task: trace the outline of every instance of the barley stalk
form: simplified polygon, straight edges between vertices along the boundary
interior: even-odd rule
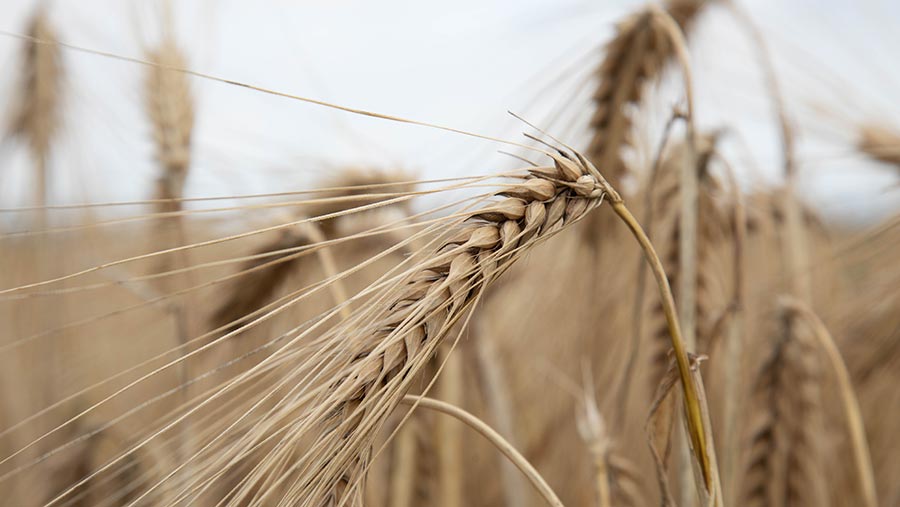
[[[723,159],[728,177],[732,202],[731,225],[733,267],[732,278],[732,296],[728,311],[728,326],[725,337],[724,358],[726,376],[724,382],[723,432],[724,436],[724,461],[723,465],[727,498],[731,499],[735,498],[737,467],[739,458],[740,446],[738,423],[742,406],[743,396],[739,388],[743,377],[742,357],[744,352],[743,341],[746,334],[744,319],[746,295],[745,290],[745,269],[744,253],[747,222],[743,199],[733,168]]]
[[[644,259],[639,259],[637,268],[635,297],[635,301],[632,310],[632,332],[631,343],[624,368],[616,403],[619,412],[616,422],[616,426],[620,431],[624,428],[630,397],[632,380],[639,357],[641,339],[643,332],[647,264]],[[644,214],[642,221],[647,228],[646,233],[653,238],[653,228],[655,221],[656,212],[654,199],[656,186],[663,159],[664,151],[668,143],[672,128],[677,120],[685,118],[678,112],[674,110],[672,115],[665,125],[661,139],[656,149],[653,164],[647,179],[644,190]]]
[[[334,283],[328,284],[333,297],[335,305],[340,308],[340,312],[341,318],[349,318],[350,314],[350,308],[343,303],[348,300],[347,292],[341,279],[336,278],[338,272],[335,260],[331,250],[327,247],[316,250],[326,278],[335,278]],[[308,233],[313,243],[321,243],[328,240],[318,224],[314,223],[307,224]]]
[[[639,243],[650,266],[658,287],[670,333],[676,363],[683,393],[686,423],[686,428],[690,438],[694,455],[698,463],[706,491],[714,491],[722,488],[717,483],[719,474],[713,470],[714,450],[708,443],[708,428],[703,419],[703,407],[693,378],[686,348],[680,330],[674,299],[664,269],[650,241],[637,221],[620,199],[611,199],[611,204],[616,213],[626,224]]]
[[[677,360],[673,358],[658,385],[649,412],[645,427],[652,456],[663,507],[673,507],[677,504],[672,496],[669,484],[667,460],[671,449],[671,433],[675,410],[675,399],[674,386],[679,382],[681,374],[677,370]],[[708,481],[702,469],[703,463],[695,459],[690,464],[694,472],[695,485],[701,504],[705,507],[722,507],[724,503],[715,452],[708,456],[710,466],[709,471],[710,475]],[[713,448],[713,440],[705,392],[699,368],[700,362],[706,357],[690,354],[691,368],[689,375],[693,382],[696,390],[695,395],[699,401],[700,419],[703,425],[702,431],[706,442]],[[685,426],[689,426],[690,420],[684,417]]]
[[[438,419],[435,429],[436,435],[436,449],[439,469],[437,492],[443,505],[447,507],[459,507],[463,506],[464,478],[463,438],[460,426],[451,423],[446,418]],[[464,406],[464,375],[462,357],[459,353],[453,355],[454,349],[449,342],[439,349],[438,358],[442,364],[441,373],[436,382],[436,391],[441,401],[457,406]]]

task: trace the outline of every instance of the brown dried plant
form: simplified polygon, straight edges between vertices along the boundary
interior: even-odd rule
[[[331,216],[346,211],[351,214],[324,219],[313,223],[307,223],[281,230],[278,238],[254,250],[251,254],[251,258],[242,265],[240,271],[244,273],[232,287],[210,319],[210,327],[216,329],[235,330],[243,318],[262,308],[271,301],[290,273],[297,269],[302,269],[308,253],[315,247],[316,252],[329,249],[317,245],[325,241],[333,241],[352,234],[372,229],[376,225],[386,223],[382,215],[398,208],[401,215],[408,215],[409,211],[405,202],[360,212],[352,212],[354,208],[385,201],[391,196],[404,194],[413,190],[414,185],[404,181],[409,178],[403,173],[390,173],[352,168],[340,172],[328,185],[329,191],[317,193],[315,203],[307,207],[313,217]],[[364,239],[353,239],[353,244],[363,243]]]
[[[592,137],[585,155],[603,170],[612,185],[618,189],[627,169],[622,153],[623,148],[631,144],[630,133],[633,112],[630,108],[640,104],[646,85],[659,78],[666,63],[674,59],[676,50],[666,29],[659,21],[658,14],[654,8],[646,8],[632,14],[617,25],[615,37],[606,45],[603,61],[597,71],[599,83],[593,97],[596,108],[590,123]],[[700,12],[708,2],[695,0],[672,0],[666,3],[665,9],[686,34]]]
[[[729,228],[728,217],[716,200],[722,188],[708,168],[715,148],[715,136],[703,136],[697,151],[695,170],[700,182],[700,190],[698,202],[698,230],[696,248],[697,257],[695,312],[697,324],[697,350],[701,353],[707,353],[716,322],[727,304],[727,296],[722,281],[729,273],[719,254]],[[650,190],[653,196],[654,221],[653,229],[659,236],[656,240],[670,284],[675,288],[680,285],[681,187],[681,165],[685,163],[684,152],[687,148],[684,144],[678,144],[663,161],[658,179]],[[656,385],[666,369],[669,346],[668,327],[660,304],[652,300],[648,309],[649,331],[653,339],[651,384]]]
[[[405,288],[367,321],[376,335],[358,344],[362,351],[348,350],[349,357],[337,363],[346,364],[344,372],[332,377],[341,379],[330,389],[332,393],[311,415],[323,410],[325,414],[334,413],[336,417],[311,450],[309,454],[328,456],[324,469],[310,470],[300,481],[312,497],[336,502],[359,487],[368,453],[365,449],[366,434],[360,430],[383,418],[385,408],[390,407],[408,380],[423,364],[423,359],[433,354],[441,340],[464,315],[469,305],[478,299],[484,285],[491,282],[511,265],[521,250],[560,230],[565,224],[576,221],[599,204],[602,197],[612,191],[597,173],[577,159],[554,155],[555,167],[535,168],[521,185],[504,191],[506,199],[471,214],[470,222],[446,241],[437,254],[406,278]]]
[[[145,86],[145,106],[151,121],[156,151],[156,157],[162,170],[157,182],[157,198],[161,201],[158,206],[160,212],[180,211],[185,183],[191,163],[191,143],[194,124],[194,106],[188,78],[181,70],[188,67],[184,56],[173,38],[166,35],[156,49],[148,52],[147,60],[152,63],[147,74]]]
[[[857,148],[862,152],[877,161],[894,166],[896,168],[900,169],[900,134],[894,129],[886,125],[885,124],[863,124],[858,129],[858,137],[856,143]]]
[[[25,47],[23,74],[24,78],[19,94],[18,109],[14,114],[10,128],[11,134],[24,139],[28,144],[34,157],[36,166],[35,205],[42,206],[46,204],[48,170],[47,165],[52,143],[60,127],[61,121],[60,100],[64,75],[61,52],[57,40],[56,32],[49,19],[46,10],[41,10],[31,19],[27,34],[29,38]]]
[[[749,432],[743,471],[740,480],[740,504],[751,506],[828,506],[823,458],[823,435],[822,364],[811,328],[793,313],[782,311],[777,319],[778,334],[774,341],[771,354],[757,374],[748,408]]]

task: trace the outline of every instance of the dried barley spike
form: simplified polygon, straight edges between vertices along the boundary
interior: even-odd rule
[[[273,254],[249,260],[241,266],[241,271],[250,271],[234,285],[225,300],[212,316],[210,323],[212,329],[228,325],[262,308],[273,301],[273,297],[286,277],[292,272],[307,258],[300,249],[305,246],[313,247],[317,242],[310,234],[313,230],[294,227],[281,233],[280,237],[255,250],[252,255]],[[414,191],[414,184],[402,183],[409,178],[401,173],[385,173],[372,170],[348,169],[341,172],[328,186],[339,189],[318,194],[316,199],[324,201],[311,207],[310,213],[315,216],[322,216],[381,201],[389,198],[370,194],[397,194]],[[365,231],[387,222],[386,218],[380,215],[387,208],[405,208],[398,211],[407,215],[406,202],[317,222],[326,241],[343,236],[347,229],[351,233]],[[338,227],[343,222],[353,222],[345,227]],[[231,331],[240,325],[233,325],[227,329]]]
[[[828,501],[821,449],[824,430],[821,393],[821,362],[811,329],[793,313],[785,312],[780,315],[780,332],[771,355],[757,375],[749,407],[751,415],[749,440],[745,449],[744,473],[740,481],[740,505],[776,507],[828,506]]]
[[[424,260],[397,290],[371,310],[371,315],[358,339],[347,342],[340,327],[334,329],[348,347],[336,351],[338,364],[344,365],[336,374],[328,396],[316,410],[331,414],[323,434],[312,446],[308,455],[322,457],[327,465],[322,470],[312,465],[299,481],[301,497],[322,499],[323,503],[339,499],[343,491],[359,489],[368,447],[367,428],[383,426],[388,408],[398,405],[411,380],[487,286],[513,264],[522,251],[584,217],[592,209],[600,204],[605,193],[618,202],[618,196],[589,164],[576,155],[554,155],[556,177],[549,177],[536,170],[523,181],[541,179],[554,187],[549,199],[508,197],[473,213],[449,241],[429,258]],[[579,172],[578,178],[572,178],[572,169]]]
[[[210,323],[212,328],[229,326],[226,331],[232,331],[241,326],[235,322],[262,308],[272,301],[275,292],[286,277],[305,257],[294,250],[310,244],[309,238],[304,234],[292,230],[283,232],[280,237],[255,251],[253,255],[274,252],[280,253],[249,260],[241,267],[241,271],[253,271],[243,276],[239,283],[233,286],[229,295],[213,315]]]
[[[857,148],[865,154],[877,161],[895,166],[896,169],[900,170],[900,133],[888,126],[876,124],[868,124],[860,126],[858,131]]]
[[[152,64],[145,83],[145,94],[146,108],[152,124],[157,158],[164,172],[158,180],[157,198],[162,199],[181,199],[191,160],[191,140],[194,121],[194,108],[188,80],[185,74],[175,69],[186,69],[186,60],[173,39],[166,37],[156,50],[149,52],[147,58]],[[160,207],[160,211],[175,211],[181,208],[180,203],[163,203]]]
[[[63,76],[62,61],[56,34],[47,17],[45,12],[41,11],[32,18],[27,35],[32,38],[26,45],[23,71],[24,81],[21,90],[20,108],[13,118],[10,130],[12,134],[26,138],[33,152],[38,156],[45,156],[49,152],[51,141],[59,126],[59,104],[60,90]]]
[[[697,262],[695,312],[698,338],[697,349],[698,353],[706,353],[715,322],[727,302],[728,295],[721,283],[730,273],[728,266],[722,263],[715,255],[725,238],[730,225],[727,213],[714,202],[714,195],[720,191],[720,184],[708,170],[709,161],[714,149],[715,136],[701,136],[697,151],[697,171],[700,182],[698,207]],[[684,160],[683,152],[687,148],[682,144],[674,148],[663,162],[658,179],[653,189],[647,190],[654,194],[654,229],[663,235],[657,242],[663,264],[666,270],[671,286],[677,287],[679,283],[680,249],[680,190],[681,182],[679,166]],[[667,366],[670,346],[669,332],[661,306],[655,300],[650,308],[651,319],[650,331],[653,338],[653,373],[650,383],[657,385]]]
[[[47,201],[48,162],[52,142],[60,126],[60,99],[63,77],[62,58],[55,31],[50,23],[45,11],[41,10],[32,18],[28,32],[30,38],[25,47],[23,74],[24,78],[19,93],[19,108],[13,116],[9,129],[12,136],[23,138],[28,144],[33,156],[35,165],[34,206],[44,206]],[[46,218],[42,210],[37,219],[36,229],[44,229]]]
[[[598,70],[599,84],[593,95],[595,110],[590,122],[593,135],[586,153],[589,159],[596,164],[615,188],[619,188],[622,178],[627,171],[622,155],[622,148],[629,144],[629,133],[632,123],[630,106],[639,105],[642,99],[644,85],[658,78],[665,64],[674,57],[674,47],[652,8],[645,8],[627,18],[618,24],[615,37],[607,44],[605,56]],[[672,0],[665,6],[668,12],[686,33],[706,2],[691,0]]]

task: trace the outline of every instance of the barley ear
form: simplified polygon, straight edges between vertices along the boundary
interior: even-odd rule
[[[815,313],[807,306],[798,300],[784,297],[781,304],[788,310],[794,312],[800,317],[805,320],[812,330],[812,334],[816,340],[820,349],[827,359],[838,381],[840,396],[847,422],[847,428],[850,435],[856,469],[865,507],[876,507],[878,503],[873,470],[869,448],[865,432],[865,427],[858,401],[847,368],[835,343],[828,329]]]
[[[741,478],[739,504],[753,507],[828,506],[822,458],[822,442],[823,422],[820,360],[816,350],[815,338],[811,336],[809,327],[792,312],[781,310],[778,316],[778,331],[770,357],[766,360],[755,379],[750,406],[750,432],[743,474]]]
[[[865,124],[858,127],[856,145],[857,149],[874,160],[893,166],[900,172],[900,134],[895,130],[886,125],[874,124]]]
[[[24,78],[19,91],[18,110],[14,113],[9,129],[11,136],[20,137],[27,142],[33,157],[35,165],[34,206],[42,207],[46,205],[48,196],[48,162],[53,141],[57,134],[61,123],[61,113],[60,100],[64,76],[61,52],[55,29],[51,23],[45,10],[41,9],[31,19],[28,31],[28,40],[24,49],[23,68],[22,73]],[[36,227],[39,231],[46,226],[45,210],[39,210]]]

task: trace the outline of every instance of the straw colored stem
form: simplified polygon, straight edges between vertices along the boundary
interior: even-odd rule
[[[594,464],[596,496],[598,503],[598,507],[611,507],[611,496],[609,484],[609,471],[606,460],[599,456],[594,458]]]
[[[732,301],[729,309],[730,315],[724,349],[726,375],[724,381],[724,405],[723,412],[724,454],[723,465],[726,490],[731,496],[736,493],[737,469],[740,449],[738,425],[738,419],[741,410],[742,394],[740,389],[742,374],[743,341],[745,333],[744,322],[745,281],[744,248],[746,232],[746,211],[733,168],[723,159],[731,189],[733,205],[732,227],[733,231],[733,290]]]
[[[467,411],[441,401],[412,395],[405,395],[402,401],[405,404],[437,411],[453,417],[464,423],[482,435],[514,464],[529,480],[534,487],[543,497],[549,505],[556,507],[564,507],[562,502],[543,478],[531,464],[510,444],[499,434],[485,423]]]
[[[438,466],[438,492],[441,504],[446,507],[460,507],[465,504],[462,495],[464,490],[463,477],[464,466],[462,452],[463,447],[461,429],[458,425],[448,424],[448,420],[440,419],[436,422]],[[440,376],[437,381],[437,391],[442,401],[457,406],[462,405],[464,386],[462,356],[458,353],[454,354],[453,346],[445,346],[439,353],[441,361],[444,365]]]
[[[696,299],[697,265],[698,181],[696,170],[696,153],[697,139],[693,119],[693,87],[690,60],[684,35],[678,24],[670,14],[658,7],[654,9],[657,22],[667,34],[674,49],[675,56],[682,69],[686,107],[686,148],[684,152],[684,160],[681,166],[680,185],[681,206],[679,220],[679,286],[677,287],[679,299],[679,315],[684,344],[690,352],[696,350]],[[679,472],[679,492],[682,505],[692,504],[691,488],[693,481],[691,475],[690,452],[684,444],[678,448]],[[708,464],[704,464],[703,468],[706,486],[710,486]],[[679,369],[683,368],[680,357]],[[709,458],[703,453],[703,459]],[[703,436],[698,432],[695,436]],[[687,361],[685,353],[685,366]]]
[[[646,264],[643,260],[639,260],[637,268],[635,296],[635,301],[632,314],[632,333],[631,342],[616,402],[619,413],[616,419],[616,431],[622,431],[626,423],[632,380],[639,355],[639,347],[642,334],[644,317],[643,308],[644,304],[646,281]],[[645,196],[643,221],[647,226],[647,234],[650,235],[655,210],[652,195],[661,165],[663,152],[668,142],[672,128],[677,120],[684,119],[684,116],[675,111],[665,125],[654,159],[654,162],[649,176]]]
[[[621,200],[613,200],[611,205],[618,216],[623,220],[639,243],[650,266],[658,287],[664,312],[669,329],[683,390],[688,429],[706,486],[711,489],[711,481],[713,476],[710,472],[711,462],[709,457],[712,450],[707,447],[701,407],[692,376],[686,347],[680,330],[677,313],[671,289],[659,258],[649,239],[637,221]]]
[[[417,451],[417,427],[421,422],[413,416],[407,421],[397,434],[393,461],[394,465],[391,471],[389,490],[389,497],[390,505],[397,507],[413,507],[414,482],[416,478],[417,461],[419,457]]]

